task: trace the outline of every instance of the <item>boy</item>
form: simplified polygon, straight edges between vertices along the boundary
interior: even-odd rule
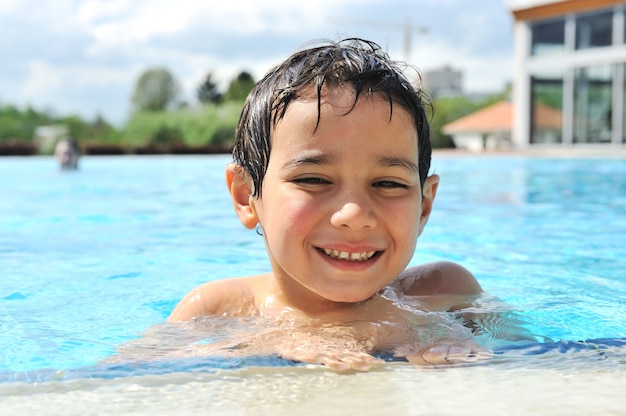
[[[270,72],[253,89],[244,106],[236,133],[233,163],[226,168],[226,181],[238,219],[249,229],[260,227],[273,271],[268,274],[209,282],[191,291],[174,309],[167,321],[180,323],[204,316],[261,317],[288,329],[274,331],[271,336],[253,335],[246,341],[225,349],[214,345],[206,350],[246,354],[245,348],[256,342],[256,352],[274,353],[288,359],[323,364],[338,370],[367,370],[380,360],[372,355],[388,352],[416,363],[446,364],[474,361],[485,352],[464,332],[447,334],[440,339],[428,340],[416,328],[422,318],[405,307],[409,299],[420,299],[422,306],[435,302],[448,308],[463,298],[481,293],[481,287],[471,273],[455,263],[438,262],[404,270],[413,256],[417,240],[429,218],[439,183],[438,175],[429,175],[431,148],[423,93],[414,89],[398,68],[376,44],[355,38],[297,52]]]

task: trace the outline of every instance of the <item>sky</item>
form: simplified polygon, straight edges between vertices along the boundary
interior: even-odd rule
[[[362,37],[376,42],[385,48],[394,59],[407,61],[423,72],[447,65],[463,72],[463,88],[468,93],[500,92],[513,77],[513,20],[504,0],[152,0],[0,0],[0,105],[28,106],[59,116],[78,115],[90,122],[99,116],[116,125],[122,125],[130,114],[132,93],[140,75],[148,69],[163,67],[169,70],[181,85],[184,99],[192,105],[196,105],[195,90],[211,71],[223,89],[240,71],[249,71],[256,80],[292,53],[320,39],[338,40],[347,37]],[[410,41],[406,42],[405,27],[410,27]]]

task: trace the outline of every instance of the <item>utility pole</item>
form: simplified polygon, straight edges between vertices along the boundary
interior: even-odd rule
[[[428,33],[428,29],[423,26],[413,26],[409,18],[407,17],[404,24],[403,29],[404,38],[403,42],[404,46],[404,61],[409,63],[411,58],[412,40],[413,31],[417,31],[418,33],[423,35]]]
[[[401,31],[403,38],[403,60],[408,63],[410,63],[411,57],[412,42],[413,38],[413,33],[416,32],[423,35],[428,33],[428,27],[413,25],[409,17],[407,17],[403,24],[389,22],[357,20],[351,19],[341,19],[340,22],[350,25],[381,29],[388,31]]]

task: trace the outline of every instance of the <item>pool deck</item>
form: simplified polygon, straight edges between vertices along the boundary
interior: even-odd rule
[[[626,146],[614,145],[578,145],[576,146],[532,146],[525,149],[512,149],[473,151],[462,149],[433,149],[433,156],[457,156],[461,157],[465,156],[480,157],[501,156],[538,157],[561,158],[601,158],[626,159]]]
[[[336,373],[317,366],[295,368],[279,367],[253,367],[215,372],[181,373],[102,379],[79,379],[38,383],[13,383],[0,386],[0,413],[4,415],[35,414],[39,416],[83,416],[87,408],[92,416],[125,415],[143,416],[168,415],[194,416],[204,414],[218,414],[222,416],[272,415],[277,416],[330,416],[429,415],[452,416],[465,414],[487,416],[563,416],[622,415],[625,404],[623,389],[625,369],[620,367],[596,369],[591,366],[584,368],[507,368],[503,365],[433,369],[427,369],[400,364],[364,373]]]

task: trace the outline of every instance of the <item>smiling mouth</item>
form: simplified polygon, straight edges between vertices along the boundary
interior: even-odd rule
[[[380,251],[355,252],[352,253],[348,252],[325,248],[321,248],[320,251],[326,255],[332,258],[349,261],[357,262],[361,262],[369,260],[376,256]]]

